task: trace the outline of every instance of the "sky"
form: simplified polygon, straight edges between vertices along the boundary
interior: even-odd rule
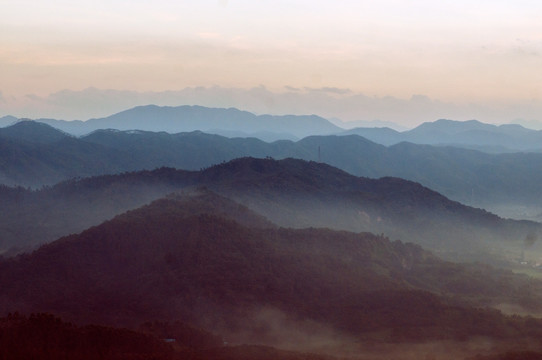
[[[345,121],[388,121],[407,127],[442,118],[461,120],[477,119],[489,123],[521,123],[532,128],[542,128],[542,2],[521,0],[509,1],[358,0],[312,1],[221,0],[177,1],[155,0],[71,0],[0,0],[0,114],[34,118],[51,117],[69,120],[106,116],[133,106],[151,103],[170,106],[190,104],[223,107],[235,107],[258,113],[316,114]]]

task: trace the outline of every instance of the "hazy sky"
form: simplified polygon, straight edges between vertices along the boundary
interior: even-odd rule
[[[217,1],[113,0],[72,1],[0,0],[0,115],[69,117],[84,119],[94,116],[104,116],[104,109],[110,110],[107,97],[111,89],[117,95],[138,93],[140,102],[161,102],[159,94],[169,94],[168,105],[181,105],[193,101],[219,106],[243,106],[248,110],[280,113],[295,111],[279,102],[286,95],[304,96],[306,108],[294,110],[303,113],[314,113],[310,99],[324,116],[355,120],[382,119],[410,125],[443,117],[462,119],[478,118],[485,122],[542,121],[542,1],[462,1],[407,0],[309,1],[221,0]],[[247,93],[262,86],[275,98],[264,107],[230,96],[230,105],[223,99],[211,99],[216,88]],[[183,89],[203,86],[202,98],[182,98]],[[77,95],[81,110],[57,100],[68,93]],[[313,97],[315,91],[323,92],[331,107],[325,108],[321,96]],[[84,101],[89,88],[102,94]],[[356,108],[354,101],[360,96],[368,102]],[[411,105],[421,99],[432,106]],[[339,111],[346,101],[349,113]],[[180,96],[171,99],[171,91]]]

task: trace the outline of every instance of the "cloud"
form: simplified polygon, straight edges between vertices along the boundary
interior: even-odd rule
[[[351,90],[347,88],[327,87],[315,88],[306,87],[304,89],[307,91],[328,93],[342,95],[354,93]]]
[[[294,87],[290,86],[284,86],[284,87],[286,90],[296,92],[301,91],[301,89],[299,88]]]
[[[26,98],[33,101],[39,101],[43,100],[42,98],[34,94],[26,94],[25,97]]]

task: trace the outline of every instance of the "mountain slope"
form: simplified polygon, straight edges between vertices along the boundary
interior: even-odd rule
[[[340,135],[357,135],[365,138],[373,142],[387,146],[393,145],[405,141],[402,133],[398,131],[388,128],[363,128],[359,127],[345,131]]]
[[[320,229],[293,230],[266,226],[257,215],[237,205],[238,211],[231,211],[232,203],[208,192],[199,195],[163,199],[136,210],[128,212],[78,235],[69,236],[42,247],[32,254],[0,262],[1,311],[49,311],[80,322],[90,321],[107,324],[134,326],[150,319],[179,319],[221,333],[234,341],[268,343],[276,340],[281,331],[314,331],[320,328],[328,328],[364,339],[377,338],[381,341],[416,341],[432,339],[457,339],[481,336],[509,339],[541,335],[542,327],[526,328],[521,318],[506,318],[496,311],[475,309],[451,303],[445,298],[424,291],[427,279],[440,269],[450,269],[449,265],[416,246],[365,233],[358,234]],[[487,280],[487,275],[467,271],[464,281]],[[269,324],[282,318],[284,323],[276,329]],[[242,218],[246,225],[236,222],[235,218]],[[476,287],[474,294],[482,294]],[[213,208],[215,202],[223,205]],[[439,291],[446,289],[442,283]]]
[[[190,170],[197,170],[244,156],[284,158],[292,157],[324,162],[359,176],[377,177],[394,176],[418,182],[454,200],[480,207],[493,209],[503,204],[507,206],[504,210],[519,206],[536,208],[540,206],[536,200],[542,195],[542,191],[539,185],[542,180],[542,154],[532,153],[491,154],[459,148],[402,143],[388,147],[382,146],[356,135],[342,136],[311,136],[296,142],[278,141],[270,144],[254,138],[230,138],[198,132],[174,134],[133,131],[100,130],[81,138],[74,138],[58,131],[53,136],[45,134],[40,140],[35,134],[42,134],[42,126],[37,123],[28,122],[25,127],[32,136],[18,135],[4,138],[0,145],[0,182],[4,184],[39,187],[52,184],[73,177],[81,177],[155,168],[163,166],[174,167]],[[19,129],[10,127],[0,131],[18,133]],[[505,216],[522,217],[507,211]],[[52,141],[56,136],[61,140]]]
[[[198,130],[208,132],[241,131],[248,134],[253,133],[285,133],[293,135],[299,138],[309,135],[334,133],[343,130],[325,119],[315,115],[305,116],[283,115],[285,116],[258,115],[232,108],[227,109],[196,106],[161,107],[154,105],[147,105],[129,109],[105,118],[95,119],[75,123],[56,120],[40,119],[40,120],[65,131],[79,136],[100,129],[159,131],[164,131],[170,133],[189,132]]]
[[[16,117],[7,115],[9,116],[6,116],[0,117],[0,127],[2,127],[9,126],[13,124],[18,120]]]
[[[486,247],[512,246],[518,249],[529,234],[537,238],[541,230],[538,223],[506,221],[485,211],[464,206],[418,184],[396,178],[367,179],[354,177],[325,164],[288,159],[277,162],[269,159],[249,159],[237,159],[211,168],[201,173],[202,178],[199,182],[218,192],[247,205],[280,225],[294,227],[321,226],[354,231],[369,231],[422,244],[432,250],[464,253],[477,252]]]
[[[43,123],[31,121],[20,121],[13,125],[5,128],[0,128],[0,182],[7,185],[31,186],[36,187],[53,184],[70,178],[120,172],[137,168],[137,162],[129,153],[106,147],[79,139],[74,137]]]
[[[115,147],[120,151],[127,149],[149,168],[156,166],[171,166],[195,170],[239,157],[247,156],[262,157],[269,156],[280,159],[290,157],[324,162],[359,176],[377,177],[390,176],[398,177],[418,182],[455,200],[481,207],[492,206],[496,204],[537,205],[536,199],[542,195],[539,185],[542,180],[542,174],[538,169],[542,167],[542,154],[532,153],[491,154],[465,149],[401,143],[387,148],[358,136],[311,136],[296,142],[282,141],[269,144],[253,139],[231,139],[198,133],[170,135],[165,134],[153,135],[147,133],[129,134],[105,132],[100,132],[84,138],[84,140],[102,145]],[[154,136],[161,139],[151,140]],[[152,140],[156,146],[152,146]]]
[[[69,135],[58,130],[53,127],[43,123],[26,120],[19,121],[11,126],[0,128],[0,138],[12,139],[13,140],[31,143],[44,144],[54,143],[70,137]]]
[[[68,359],[93,360],[98,359],[110,360],[129,359],[141,359],[172,360],[173,350],[170,346],[159,339],[148,335],[125,329],[119,329],[108,327],[92,325],[78,327],[70,323],[63,322],[58,318],[50,314],[33,314],[27,317],[16,314],[11,314],[4,318],[0,318],[0,357],[4,359],[36,359],[45,360]]]
[[[378,177],[389,176],[399,177],[418,182],[455,200],[481,207],[492,206],[496,204],[537,205],[536,199],[542,195],[539,185],[542,180],[542,174],[538,169],[542,167],[542,154],[530,153],[518,153],[493,155],[472,150],[449,147],[441,147],[403,143],[388,147],[376,144],[359,136],[311,136],[296,142],[282,141],[269,144],[253,139],[231,139],[198,133],[169,135],[165,134],[140,133],[132,134],[105,131],[86,136],[84,140],[106,146],[116,147],[118,150],[127,149],[138,157],[142,163],[176,167],[195,170],[239,157],[247,156],[262,157],[269,156],[280,159],[290,157],[324,162],[358,176]],[[145,160],[153,156],[152,161]]]
[[[410,142],[418,144],[441,145],[450,145],[486,151],[490,153],[502,153],[522,151],[533,151],[540,152],[542,148],[542,131],[527,129],[519,125],[514,124],[494,125],[482,123],[476,120],[464,121],[457,121],[442,119],[432,122],[426,122],[411,130],[400,132],[385,128],[357,128],[346,131],[342,134],[358,134],[378,143],[388,146],[404,142]]]
[[[509,260],[520,256],[527,238],[537,239],[540,232],[540,224],[505,220],[479,209],[466,207],[418,184],[396,178],[369,179],[356,177],[325,164],[292,159],[282,160],[243,158],[195,172],[176,170],[168,168],[70,181],[37,191],[21,189],[3,188],[0,193],[4,200],[0,205],[5,216],[0,218],[3,250],[18,246],[19,250],[38,244],[51,241],[63,235],[84,230],[119,213],[135,208],[174,191],[204,186],[222,195],[233,199],[255,210],[281,226],[296,227],[318,226],[344,230],[383,233],[390,237],[422,244],[430,249],[452,256],[487,256],[488,251]],[[539,244],[535,242],[529,250],[535,251]]]

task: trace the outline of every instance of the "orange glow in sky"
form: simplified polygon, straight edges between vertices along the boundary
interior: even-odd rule
[[[371,97],[409,99],[414,95],[423,95],[441,102],[459,104],[516,104],[542,100],[542,3],[531,1],[404,1],[394,0],[372,1],[182,1],[112,0],[74,1],[0,0],[0,116],[12,111],[24,113],[27,94],[43,97],[65,89],[78,91],[89,88],[158,92],[201,86],[249,89],[262,85],[271,91],[280,92],[286,88],[338,88]]]

